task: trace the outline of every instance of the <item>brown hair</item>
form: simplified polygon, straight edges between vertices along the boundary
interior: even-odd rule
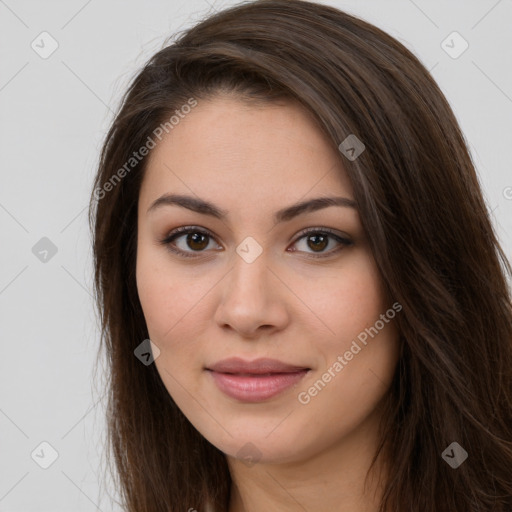
[[[199,23],[152,57],[131,83],[105,141],[91,199],[90,220],[93,239],[96,299],[101,318],[102,345],[108,360],[108,440],[114,459],[124,506],[128,512],[203,510],[210,501],[216,512],[227,511],[231,481],[225,455],[202,437],[177,407],[162,382],[154,364],[145,367],[134,355],[134,349],[149,336],[137,292],[135,277],[138,197],[147,159],[143,159],[111,188],[105,186],[164,120],[191,98],[206,99],[222,91],[237,93],[243,99],[271,102],[281,97],[296,99],[312,113],[328,140],[336,147],[352,133],[365,144],[366,150],[352,162],[339,153],[352,183],[361,219],[388,293],[404,308],[396,319],[401,339],[401,352],[383,420],[381,450],[386,449],[391,465],[381,511],[511,511],[512,505],[512,307],[506,277],[512,270],[497,240],[466,143],[453,113],[438,86],[418,59],[399,42],[371,24],[331,7],[306,1],[260,0],[226,9]],[[470,454],[468,460],[453,470],[440,454],[455,440]]]

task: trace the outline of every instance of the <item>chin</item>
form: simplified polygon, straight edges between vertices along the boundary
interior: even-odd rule
[[[284,424],[290,419],[284,419],[286,415],[271,421],[240,421],[235,424],[227,422],[223,424],[225,429],[216,430],[208,429],[208,431],[198,429],[208,441],[229,457],[245,462],[248,466],[257,463],[263,463],[276,464],[297,461],[312,455],[317,451],[321,449],[315,439],[308,439],[290,424],[285,429]]]

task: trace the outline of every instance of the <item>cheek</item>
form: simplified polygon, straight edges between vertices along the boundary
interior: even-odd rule
[[[197,383],[194,377],[203,370],[202,347],[202,340],[207,339],[208,320],[212,317],[206,310],[208,306],[208,293],[219,279],[203,271],[200,276],[194,266],[177,268],[163,251],[148,247],[140,247],[137,257],[136,276],[138,293],[151,341],[159,348],[160,354],[155,361],[157,369],[169,393],[178,404],[186,409],[186,403],[190,398],[190,394],[198,393]]]
[[[203,294],[197,286],[191,285],[191,281],[178,273],[170,271],[161,260],[161,256],[149,250],[141,249],[138,254],[136,272],[138,294],[143,311],[150,339],[160,349],[160,354],[155,360],[156,367],[166,388],[181,409],[190,397],[189,393],[196,394],[194,383],[187,378],[198,352],[197,340],[202,339],[192,331],[199,328],[196,323],[190,321],[197,313],[198,302]]]
[[[189,275],[193,270],[182,269],[179,271],[170,264],[165,251],[142,247],[138,250],[136,272],[137,288],[139,297],[150,336],[157,345],[173,343],[179,343],[185,329],[189,338],[194,338],[190,329],[200,328],[199,322],[194,322],[194,317],[197,318],[201,307],[201,300],[212,285],[206,275],[202,277]]]
[[[371,410],[391,381],[398,357],[399,348],[398,333],[393,318],[398,314],[386,296],[376,265],[370,256],[366,255],[353,261],[346,271],[340,271],[324,284],[323,290],[315,288],[316,292],[309,296],[311,308],[328,328],[313,341],[319,356],[319,364],[315,379],[322,378],[322,374],[331,370],[324,378],[329,381],[324,392],[321,382],[312,392],[315,397],[319,395],[315,406],[326,406],[332,399],[344,405],[337,411],[334,407],[330,412],[335,415],[340,411],[353,410]],[[339,355],[344,360],[340,364]],[[303,386],[300,391],[308,391]]]
[[[325,328],[322,338],[328,346],[341,350],[347,342],[358,336],[366,328],[372,326],[391,305],[386,298],[381,279],[375,264],[368,254],[359,254],[345,268],[337,270],[323,280],[316,282],[315,287],[308,292],[308,304],[317,317],[321,319]]]
[[[310,298],[323,306],[319,315],[334,333],[319,336],[312,341],[318,353],[319,364],[311,378],[295,391],[300,409],[308,420],[296,425],[290,435],[302,440],[309,447],[328,446],[357,428],[370,416],[389,389],[399,356],[399,337],[393,318],[397,314],[385,296],[377,270],[368,258],[360,264],[351,266],[350,271],[339,273],[325,290],[330,300],[321,300],[319,294]],[[392,310],[386,322],[380,319],[388,310]]]

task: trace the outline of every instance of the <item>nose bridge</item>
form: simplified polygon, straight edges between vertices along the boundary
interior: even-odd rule
[[[243,302],[248,304],[265,301],[267,300],[266,296],[271,291],[269,288],[269,252],[264,250],[260,244],[250,237],[238,245],[229,282],[229,291],[231,295],[235,296],[239,295]]]
[[[236,249],[233,259],[233,266],[225,280],[216,314],[216,321],[222,325],[229,325],[235,330],[247,335],[251,334],[261,326],[282,327],[286,319],[286,308],[279,290],[278,281],[271,270],[271,264],[269,254],[254,240],[245,239]]]

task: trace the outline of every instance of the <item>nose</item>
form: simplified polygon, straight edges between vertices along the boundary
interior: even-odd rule
[[[221,288],[219,301],[215,315],[215,321],[223,330],[232,329],[241,337],[254,339],[262,334],[267,335],[284,328],[289,321],[289,312],[287,307],[286,296],[289,292],[277,272],[270,268],[264,251],[257,259],[249,263],[237,254],[234,257],[234,265],[232,269],[219,284]]]

